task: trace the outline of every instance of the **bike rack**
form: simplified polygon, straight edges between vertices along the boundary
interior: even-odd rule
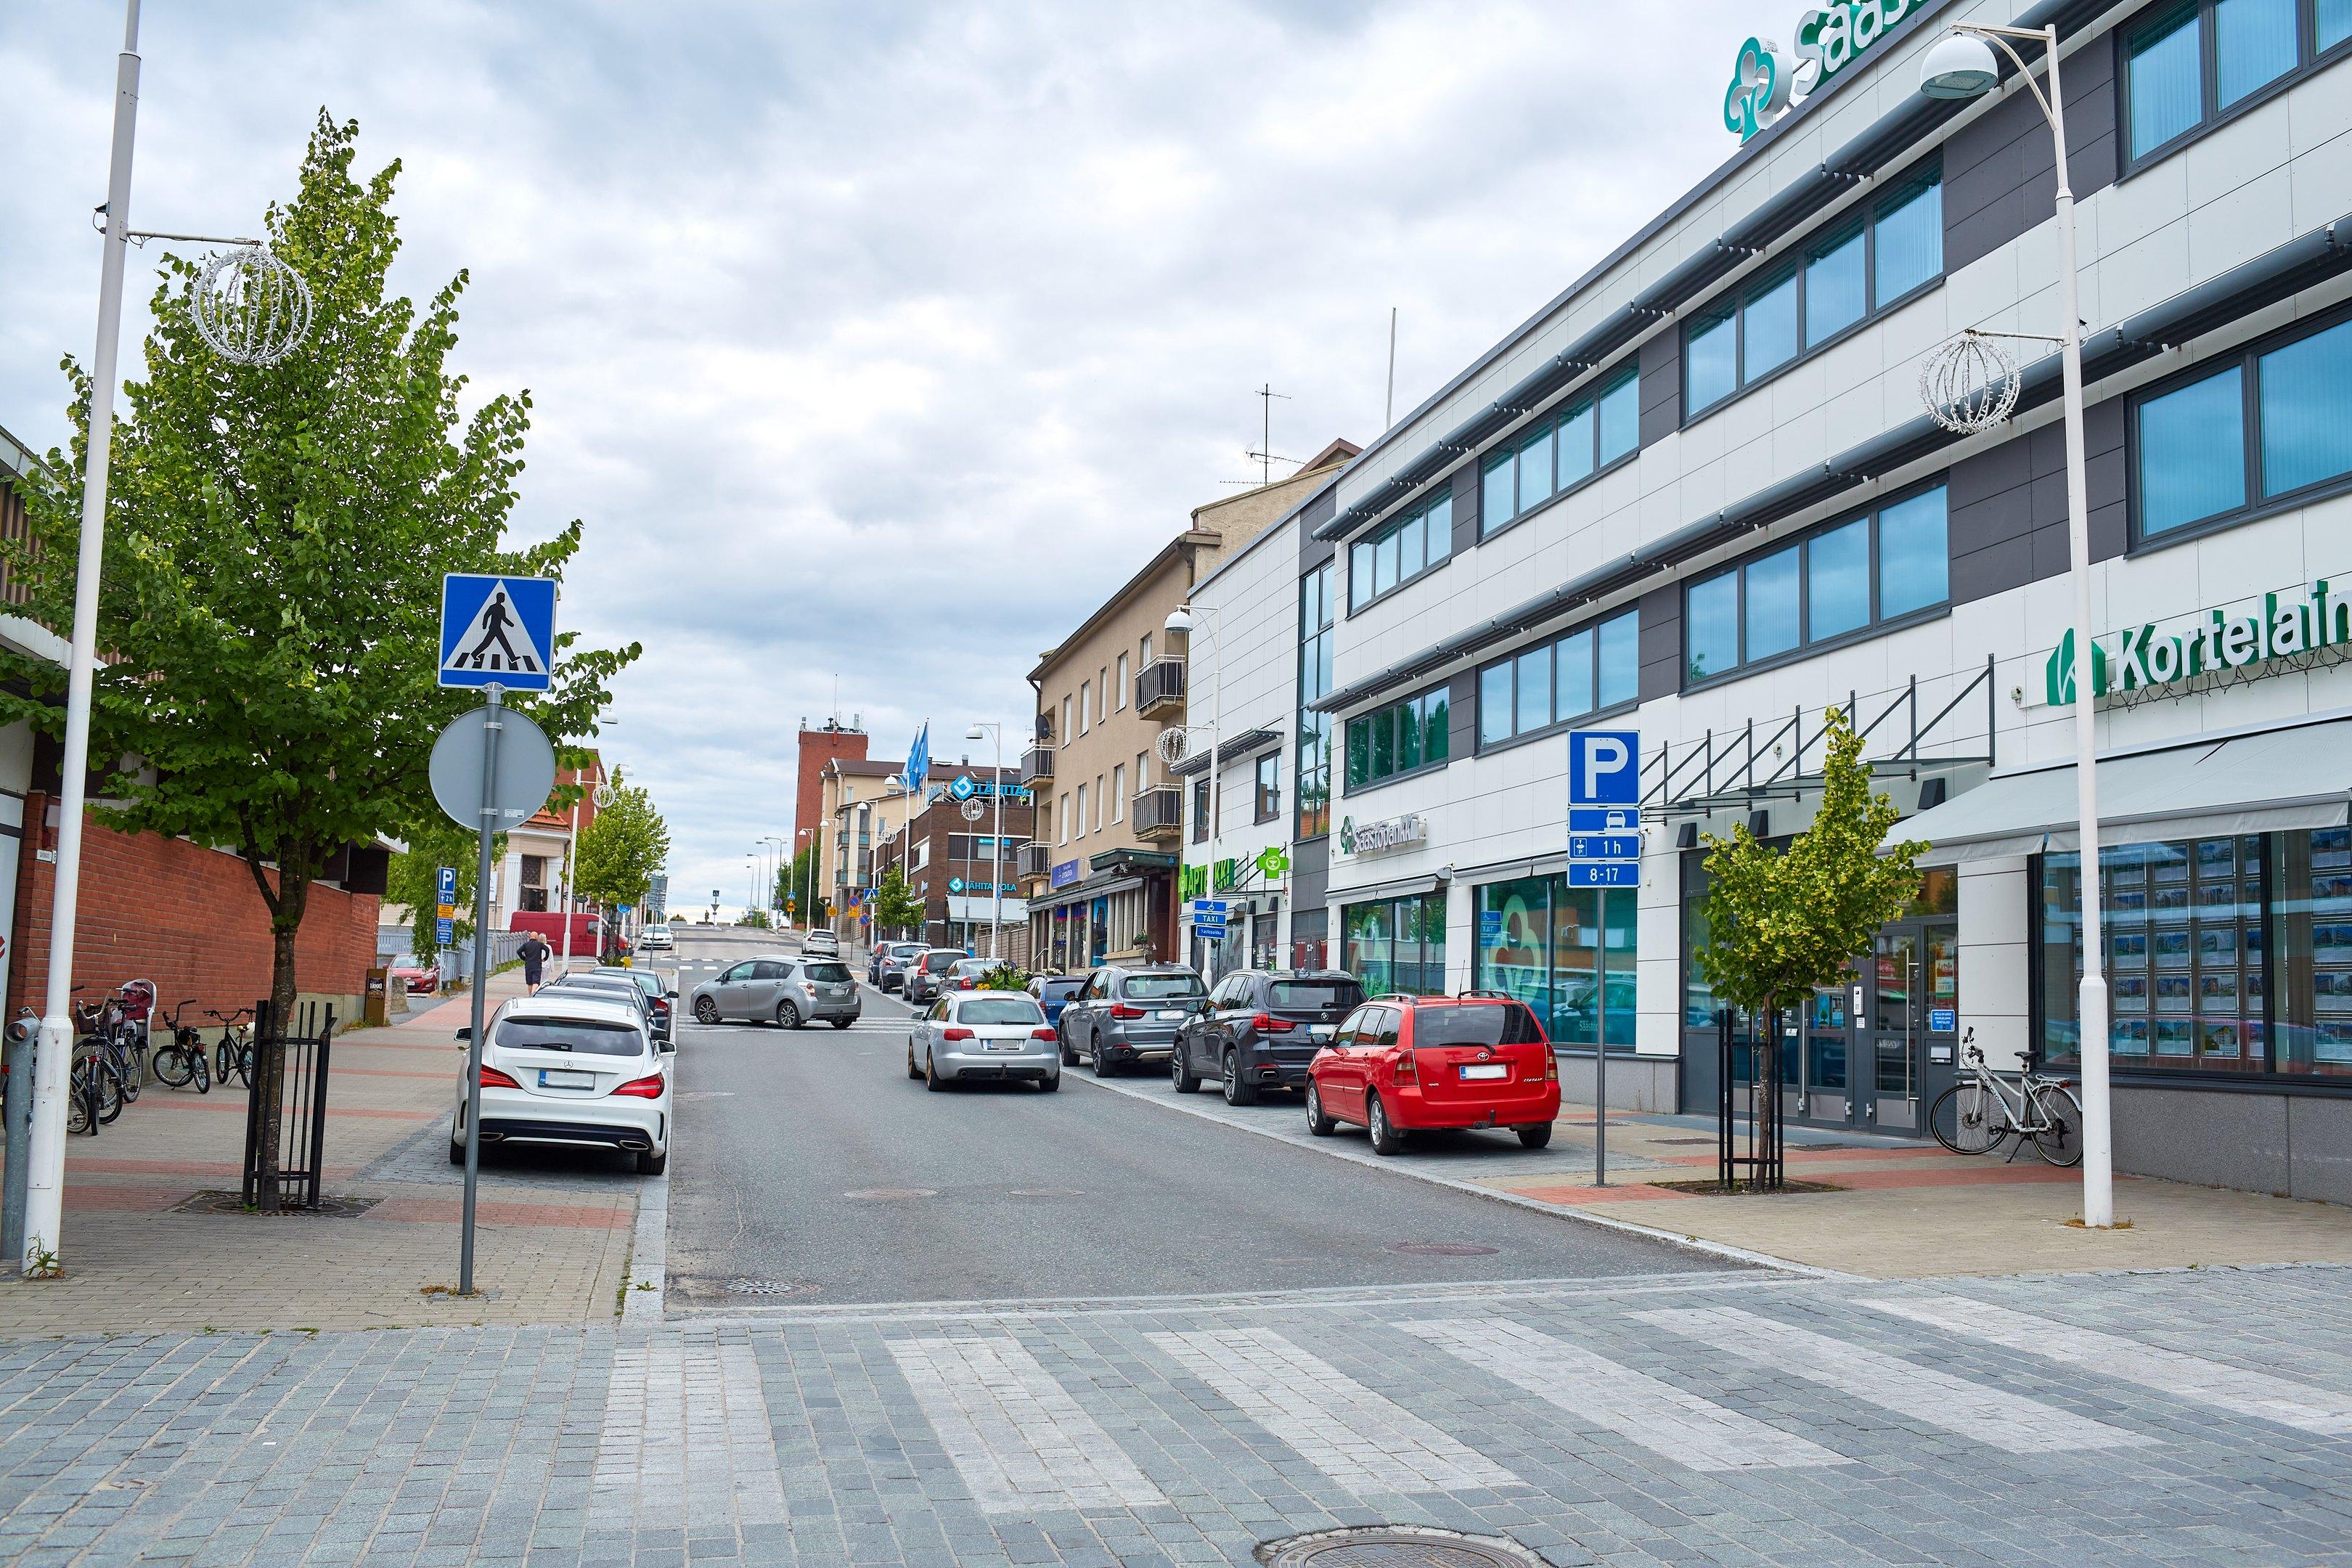
[[[1734,1071],[1738,1047],[1733,1009],[1718,1008],[1718,1182],[1727,1191],[1738,1186],[1744,1175],[1750,1191],[1782,1191],[1785,1179],[1785,1144],[1780,1068],[1780,1020],[1777,1012],[1767,1021],[1768,1026],[1753,1046],[1748,1083],[1747,1150],[1742,1154],[1735,1124],[1738,1095]]]
[[[247,1205],[266,1211],[318,1207],[324,1165],[323,1146],[331,1043],[335,1016],[331,1007],[314,1003],[299,1009],[297,1033],[283,1032],[267,999],[256,1005],[255,1063],[249,1088],[242,1195]],[[263,1088],[269,1076],[266,1068],[273,1044],[283,1048],[279,1078],[274,1182],[265,1180],[263,1170],[268,1102]]]

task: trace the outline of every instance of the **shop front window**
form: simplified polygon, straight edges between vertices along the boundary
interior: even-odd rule
[[[1344,907],[1342,915],[1343,968],[1357,976],[1368,996],[1397,992],[1419,994],[1444,994],[1445,979],[1445,898],[1441,892]]]
[[[1607,931],[1600,929],[1600,891],[1569,888],[1563,878],[1544,876],[1486,885],[1478,890],[1475,987],[1502,992],[1527,1003],[1543,1022],[1554,1044],[1592,1046],[1604,1030],[1611,1049],[1630,1052],[1635,1041],[1635,900],[1623,896],[1609,900]]]

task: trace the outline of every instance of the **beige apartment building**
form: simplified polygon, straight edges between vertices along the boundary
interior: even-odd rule
[[[1157,753],[1162,731],[1186,722],[1184,648],[1171,646],[1164,621],[1221,558],[1259,536],[1359,449],[1336,439],[1292,476],[1196,508],[1187,525],[1038,663],[1028,677],[1037,701],[1034,741],[1021,763],[1020,781],[1035,797],[1034,842],[1023,847],[1018,862],[1034,968],[1076,973],[1106,962],[1166,960],[1178,956],[1177,882],[1185,814],[1182,792]]]

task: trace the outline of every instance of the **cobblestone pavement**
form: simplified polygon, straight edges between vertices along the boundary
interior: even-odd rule
[[[1724,1271],[1565,1284],[1450,1285],[1033,1306],[1014,1314],[944,1306],[792,1307],[682,1326],[422,1329],[366,1333],[172,1335],[23,1342],[0,1350],[0,1560],[18,1563],[623,1564],[982,1565],[1246,1563],[1261,1541],[1359,1522],[1401,1521],[1514,1538],[1557,1564],[2352,1564],[2352,1269],[2308,1268],[1863,1284]]]

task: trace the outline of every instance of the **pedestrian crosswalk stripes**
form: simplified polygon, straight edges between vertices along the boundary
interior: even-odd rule
[[[592,1526],[614,1530],[683,1530],[695,1520],[730,1516],[744,1524],[779,1525],[787,1518],[767,1406],[754,1354],[749,1345],[656,1340],[615,1348],[588,1510]]]
[[[1150,1341],[1334,1481],[1361,1493],[1420,1493],[1516,1485],[1517,1476],[1278,1333],[1260,1328],[1151,1333]]]
[[[1822,1466],[1848,1463],[1846,1458],[1819,1445],[1517,1322],[1506,1320],[1443,1319],[1399,1322],[1398,1331],[1434,1344],[1465,1363],[1558,1406],[1578,1424],[1601,1427],[1693,1469],[1715,1470]]]
[[[1924,1298],[1864,1300],[1863,1306],[1971,1338],[2078,1366],[2114,1378],[2226,1410],[2320,1434],[2352,1433],[2352,1396],[2308,1388],[2273,1375],[1957,1296],[1942,1295]]]
[[[1845,1341],[1734,1308],[1646,1310],[1633,1316],[1775,1372],[1821,1384],[1853,1398],[2013,1454],[2056,1453],[2146,1445],[2155,1440],[2010,1391],[1969,1381]]]
[[[985,1512],[1026,1514],[1046,1510],[1155,1506],[1168,1500],[1108,1435],[1026,1349],[1013,1338],[971,1336],[892,1340],[889,1348],[919,1405],[978,1506]]]

